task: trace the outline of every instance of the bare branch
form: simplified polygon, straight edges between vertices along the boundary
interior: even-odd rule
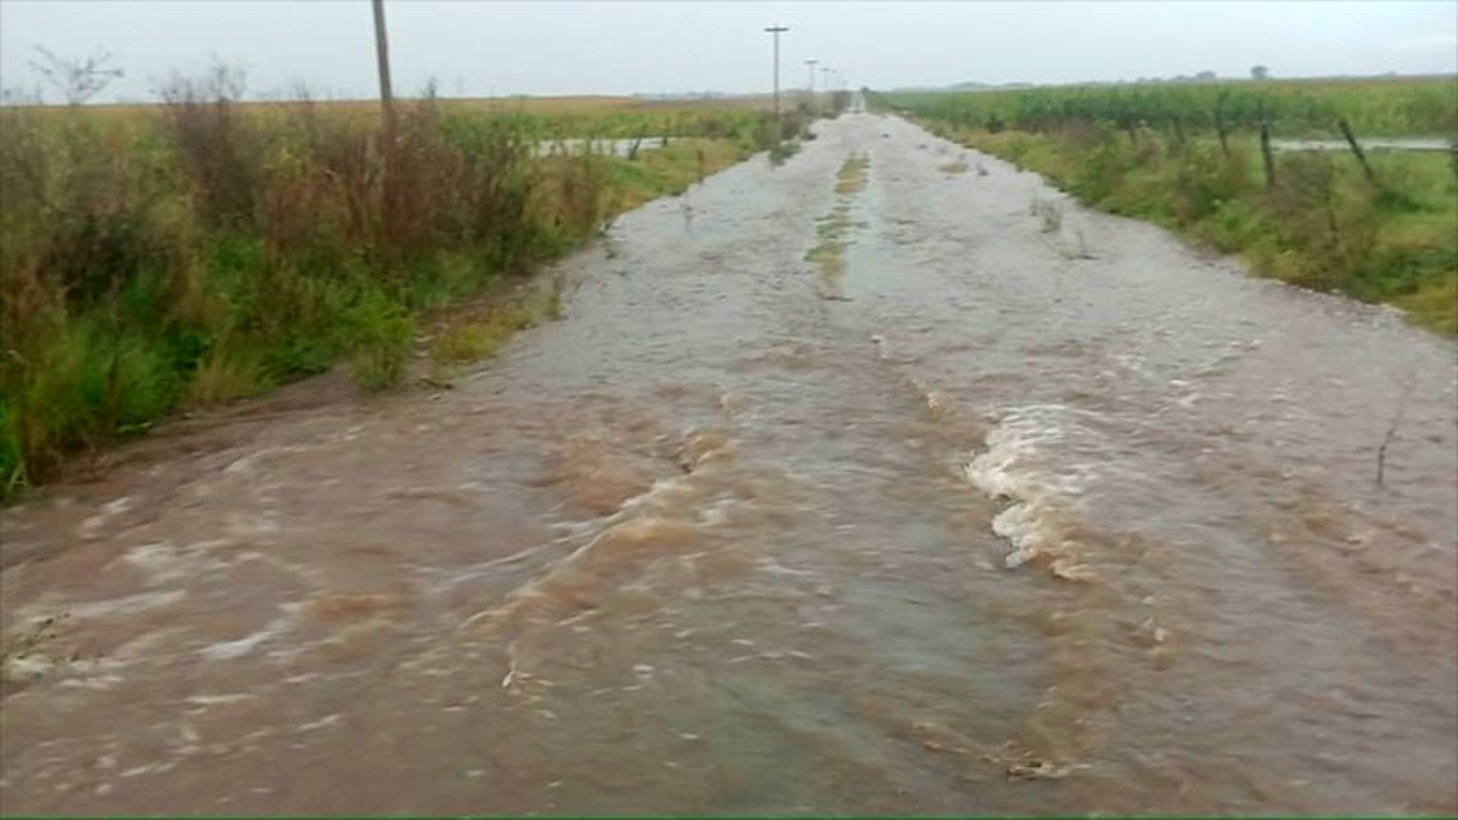
[[[37,45],[35,49],[41,59],[29,61],[29,65],[45,82],[60,92],[71,106],[81,105],[102,91],[114,80],[124,77],[124,70],[110,65],[113,55],[109,52],[99,52],[83,58],[67,58],[58,55],[43,46]]]

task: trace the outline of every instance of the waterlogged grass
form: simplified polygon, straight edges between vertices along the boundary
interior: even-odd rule
[[[1221,251],[1239,255],[1253,272],[1307,287],[1398,306],[1414,324],[1453,336],[1458,328],[1458,166],[1441,152],[1378,152],[1368,155],[1374,178],[1369,180],[1351,153],[1278,153],[1275,157],[1275,185],[1267,188],[1258,140],[1253,135],[1228,135],[1224,145],[1216,136],[1185,136],[1182,142],[1150,129],[1137,129],[1133,136],[1113,128],[1073,123],[1054,133],[968,129],[929,119],[923,123],[941,135],[1037,172],[1094,207],[1159,224]],[[1045,226],[1058,218],[1044,212]]]
[[[653,199],[681,193],[694,184],[746,158],[750,152],[744,148],[732,143],[707,139],[683,139],[674,141],[662,148],[641,152],[634,161],[616,158],[607,159],[611,204],[614,210],[629,210]]]
[[[454,376],[457,367],[494,357],[514,334],[548,320],[556,320],[562,317],[561,289],[554,285],[549,287],[530,288],[527,293],[505,301],[465,309],[455,314],[439,318],[439,331],[429,344],[433,381],[444,381]]]
[[[748,108],[600,107],[585,111],[472,109],[428,99],[402,107],[393,167],[386,179],[374,109],[346,104],[234,105],[204,86],[183,86],[164,105],[102,111],[5,108],[0,115],[0,370],[0,500],[43,480],[69,454],[145,430],[171,411],[235,400],[345,362],[362,390],[381,390],[401,380],[414,353],[421,316],[521,281],[520,276],[598,234],[615,214],[658,196],[676,192],[752,152],[771,148],[775,131],[768,114]],[[432,362],[458,363],[491,355],[510,333],[561,309],[554,294],[476,317],[432,342]],[[626,158],[598,155],[540,157],[535,147],[544,136],[594,137],[618,132],[672,134],[668,146]]]
[[[869,156],[858,153],[849,157],[842,165],[837,174],[836,193],[843,196],[852,195],[862,190],[866,183],[866,175],[869,164]]]
[[[822,219],[816,226],[821,240],[806,255],[805,259],[814,266],[817,292],[824,298],[838,298],[841,294],[841,284],[845,269],[845,251],[848,244],[844,237],[850,226],[847,207],[838,207],[830,216]]]
[[[821,298],[834,300],[845,298],[842,292],[842,282],[845,270],[845,252],[849,243],[848,234],[854,223],[850,220],[851,200],[865,187],[869,156],[858,153],[848,157],[837,172],[835,189],[838,199],[837,204],[828,215],[817,220],[816,231],[818,242],[806,255],[805,259],[812,264],[815,272],[816,289]]]

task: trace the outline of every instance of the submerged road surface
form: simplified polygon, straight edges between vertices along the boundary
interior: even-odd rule
[[[818,127],[818,138],[778,169],[761,157],[621,218],[607,241],[565,263],[567,318],[529,331],[447,392],[330,398],[327,379],[169,429],[118,451],[103,479],[58,485],[2,515],[7,680],[0,715],[0,788],[6,813],[299,813],[1458,812],[1458,522],[1454,344],[1406,326],[1391,312],[1245,277],[1234,264],[1196,254],[1154,227],[1082,211],[1033,175],[949,144],[900,119],[853,113]]]

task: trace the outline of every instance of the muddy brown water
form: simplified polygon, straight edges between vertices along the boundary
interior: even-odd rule
[[[760,157],[619,219],[608,240],[564,263],[567,319],[530,330],[451,389],[355,399],[327,379],[179,425],[112,453],[100,479],[62,483],[3,513],[3,610],[9,680],[0,712],[0,783],[6,813],[301,813],[1452,812],[1458,809],[1458,522],[1454,344],[1406,326],[1393,312],[1250,278],[1146,225],[1083,211],[1031,174],[941,141],[899,119],[854,113],[818,127],[819,137],[778,169]],[[839,207],[844,259],[831,292],[805,257]],[[869,158],[864,189],[836,193],[836,171],[854,154]],[[1376,456],[1390,428],[1381,487]]]

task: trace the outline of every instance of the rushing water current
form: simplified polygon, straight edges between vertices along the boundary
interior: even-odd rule
[[[1458,811],[1458,361],[1453,343],[1407,326],[1393,312],[1251,278],[1147,225],[1084,211],[1033,175],[942,141],[898,118],[853,113],[828,123],[780,168],[760,157],[620,218],[605,241],[561,264],[566,318],[526,332],[448,389],[356,399],[328,376],[222,412],[180,421],[106,456],[91,480],[69,479],[0,514],[0,600],[8,657],[0,730],[0,787],[5,813],[738,813],[1101,812],[1450,813]],[[836,181],[850,157],[865,158],[863,186]]]

